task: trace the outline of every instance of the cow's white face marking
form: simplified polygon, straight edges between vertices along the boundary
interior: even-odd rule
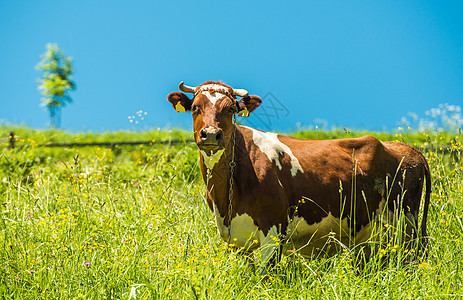
[[[205,85],[201,87],[201,93],[206,96],[213,105],[220,99],[226,96],[226,95],[219,92],[216,92],[210,93],[209,90],[220,90],[227,89],[227,88],[221,85],[215,84],[208,84],[210,85]]]
[[[222,149],[217,151],[211,155],[207,155],[207,154],[204,150],[200,150],[201,155],[202,153],[204,163],[208,169],[212,170],[216,163],[218,163],[223,154],[225,149]]]
[[[297,174],[299,170],[302,174],[304,172],[297,158],[293,154],[290,148],[279,140],[276,133],[262,132],[249,127],[243,126],[251,130],[253,134],[253,141],[263,153],[267,156],[270,161],[274,161],[278,168],[281,170],[282,166],[278,156],[282,153],[287,153],[291,160],[291,173],[293,177]]]

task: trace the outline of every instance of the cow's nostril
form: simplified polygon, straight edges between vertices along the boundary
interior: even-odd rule
[[[200,138],[204,140],[205,139],[207,138],[207,133],[203,128],[200,132]]]
[[[216,135],[216,140],[219,141],[222,139],[222,132],[218,132]]]

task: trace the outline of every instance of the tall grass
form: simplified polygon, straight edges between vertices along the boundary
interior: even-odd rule
[[[427,256],[418,254],[414,263],[403,263],[407,251],[393,243],[387,244],[369,261],[359,264],[356,251],[345,248],[336,255],[308,260],[297,256],[285,257],[265,281],[246,266],[246,261],[228,248],[218,235],[213,216],[204,199],[204,185],[200,179],[197,147],[191,144],[149,147],[58,149],[38,148],[35,144],[51,141],[101,141],[107,139],[160,139],[175,135],[180,138],[189,137],[190,133],[157,131],[137,133],[76,134],[13,128],[24,146],[9,151],[4,143],[0,150],[0,296],[5,299],[78,298],[197,299],[277,299],[395,298],[412,299],[433,297],[442,298],[460,298],[463,294],[463,271],[461,265],[463,258],[463,175],[461,134],[403,131],[379,136],[384,140],[401,140],[425,150],[431,168],[433,182],[427,232],[431,237]],[[323,137],[344,137],[357,134],[338,132],[323,132]],[[297,136],[313,138],[321,132],[300,132]],[[0,127],[0,137],[7,137],[9,129]],[[440,149],[441,144],[451,145],[450,150]]]

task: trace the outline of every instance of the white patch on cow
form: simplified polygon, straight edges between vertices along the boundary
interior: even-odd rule
[[[261,266],[266,266],[267,264],[274,255],[278,249],[278,248],[283,242],[279,237],[279,233],[277,227],[275,225],[270,228],[266,235],[256,226],[254,220],[246,213],[240,215],[236,215],[231,221],[230,240],[228,236],[229,235],[228,228],[224,223],[224,218],[221,216],[217,207],[214,202],[213,209],[216,223],[218,231],[223,240],[230,243],[231,246],[248,250],[254,250],[260,247],[260,250],[262,254]]]
[[[330,234],[334,235],[338,239],[343,240],[349,237],[349,229],[348,225],[347,218],[342,219],[336,218],[329,212],[327,216],[321,219],[320,222],[309,224],[307,222],[303,217],[295,216],[293,220],[288,227],[288,236],[291,240],[296,241],[303,240],[305,244],[308,239],[312,242],[316,244],[324,244]]]
[[[259,247],[259,242],[258,238],[260,231],[256,225],[255,225],[254,221],[248,214],[244,213],[245,214],[235,216],[232,220],[231,225],[231,236],[230,243],[238,247],[244,247],[247,249],[251,249]]]
[[[224,225],[224,218],[221,217],[218,209],[215,203],[213,203],[213,210],[217,228],[218,230],[219,235],[226,241],[228,237],[228,231],[227,226]]]
[[[290,148],[279,140],[276,133],[263,132],[249,127],[243,126],[251,130],[253,134],[253,141],[263,153],[267,156],[270,161],[274,161],[277,166],[281,171],[282,167],[279,156],[282,152],[288,154],[291,160],[291,173],[293,177],[296,175],[297,171],[304,172],[300,164],[298,159],[294,156]]]
[[[418,222],[418,216],[408,212],[404,217],[401,212],[399,218],[397,213],[389,210],[384,199],[383,199],[375,213],[375,218],[368,224],[362,227],[360,231],[356,233],[356,244],[369,240],[374,241],[377,245],[380,241],[384,242],[390,239],[397,239],[397,231],[407,228],[403,232],[402,241],[409,241],[416,233]]]
[[[360,231],[356,233],[355,238],[355,244],[358,244],[366,241],[373,237],[374,237],[373,232],[374,231],[378,228],[375,228],[378,226],[379,228],[378,218],[375,218],[377,219],[373,221],[364,226],[361,227]]]
[[[260,244],[260,240],[261,232],[255,224],[254,221],[248,214],[245,213],[241,215],[237,215],[232,219],[230,232],[231,236],[230,240],[230,244],[236,247],[242,248],[243,247],[249,250],[257,248]],[[213,207],[217,228],[220,235],[224,241],[228,242],[228,227],[224,223],[224,218],[220,216],[217,206],[214,203]]]
[[[384,230],[384,225],[387,224],[386,226],[393,225],[394,221],[394,216],[393,212],[388,209],[386,205],[386,200],[383,198],[379,204],[379,206],[374,215],[374,219],[370,221],[367,225],[361,227],[360,231],[355,234],[355,244],[359,244],[368,240],[378,240],[379,235],[377,233]]]
[[[309,224],[303,217],[297,216],[289,223],[286,236],[289,241],[286,246],[284,253],[289,249],[290,251],[293,247],[297,250],[304,256],[308,257],[313,254],[314,249],[318,248],[320,249],[324,247],[331,237],[335,240],[340,242],[344,245],[350,247],[370,240],[377,241],[384,238],[383,233],[388,226],[394,226],[394,213],[386,208],[384,198],[380,203],[378,208],[375,213],[375,218],[366,225],[361,228],[353,237],[349,226],[347,218],[342,219],[336,218],[329,212],[327,216],[323,218],[320,222]],[[413,218],[414,216],[410,214],[406,218]],[[407,234],[410,235],[409,231],[407,226]]]
[[[211,155],[210,156],[206,154],[206,152],[202,150],[200,150],[201,155],[202,153],[204,163],[208,169],[212,170],[215,164],[219,162],[220,159],[224,152],[224,149],[222,149],[217,151]]]
[[[209,90],[214,90],[214,91],[218,90],[222,90],[227,89],[227,88],[221,85],[215,84],[209,84],[201,87],[201,93],[205,95],[210,101],[213,105],[220,99],[227,95],[217,92],[210,93]]]
[[[203,91],[211,90],[211,89],[216,91],[219,90],[228,90],[228,88],[222,85],[218,84],[208,84],[200,87],[200,90]]]
[[[261,255],[262,253],[261,266],[262,268],[266,267],[268,263],[276,253],[282,242],[279,238],[279,233],[276,226],[272,226],[269,230],[266,235],[256,226],[253,219],[246,213],[234,217],[231,222],[230,235],[230,240],[229,238],[228,227],[224,225],[224,218],[220,216],[218,209],[214,203],[213,208],[216,222],[219,233],[223,240],[229,243],[230,246],[238,248],[243,248],[249,251],[254,250],[260,247]]]

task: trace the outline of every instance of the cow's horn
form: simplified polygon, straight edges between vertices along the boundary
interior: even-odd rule
[[[247,97],[249,95],[248,91],[247,91],[243,89],[233,89],[234,95],[241,97]]]
[[[195,91],[196,87],[192,87],[184,85],[184,83],[182,80],[179,85],[179,89],[183,92],[188,93],[195,93]]]

